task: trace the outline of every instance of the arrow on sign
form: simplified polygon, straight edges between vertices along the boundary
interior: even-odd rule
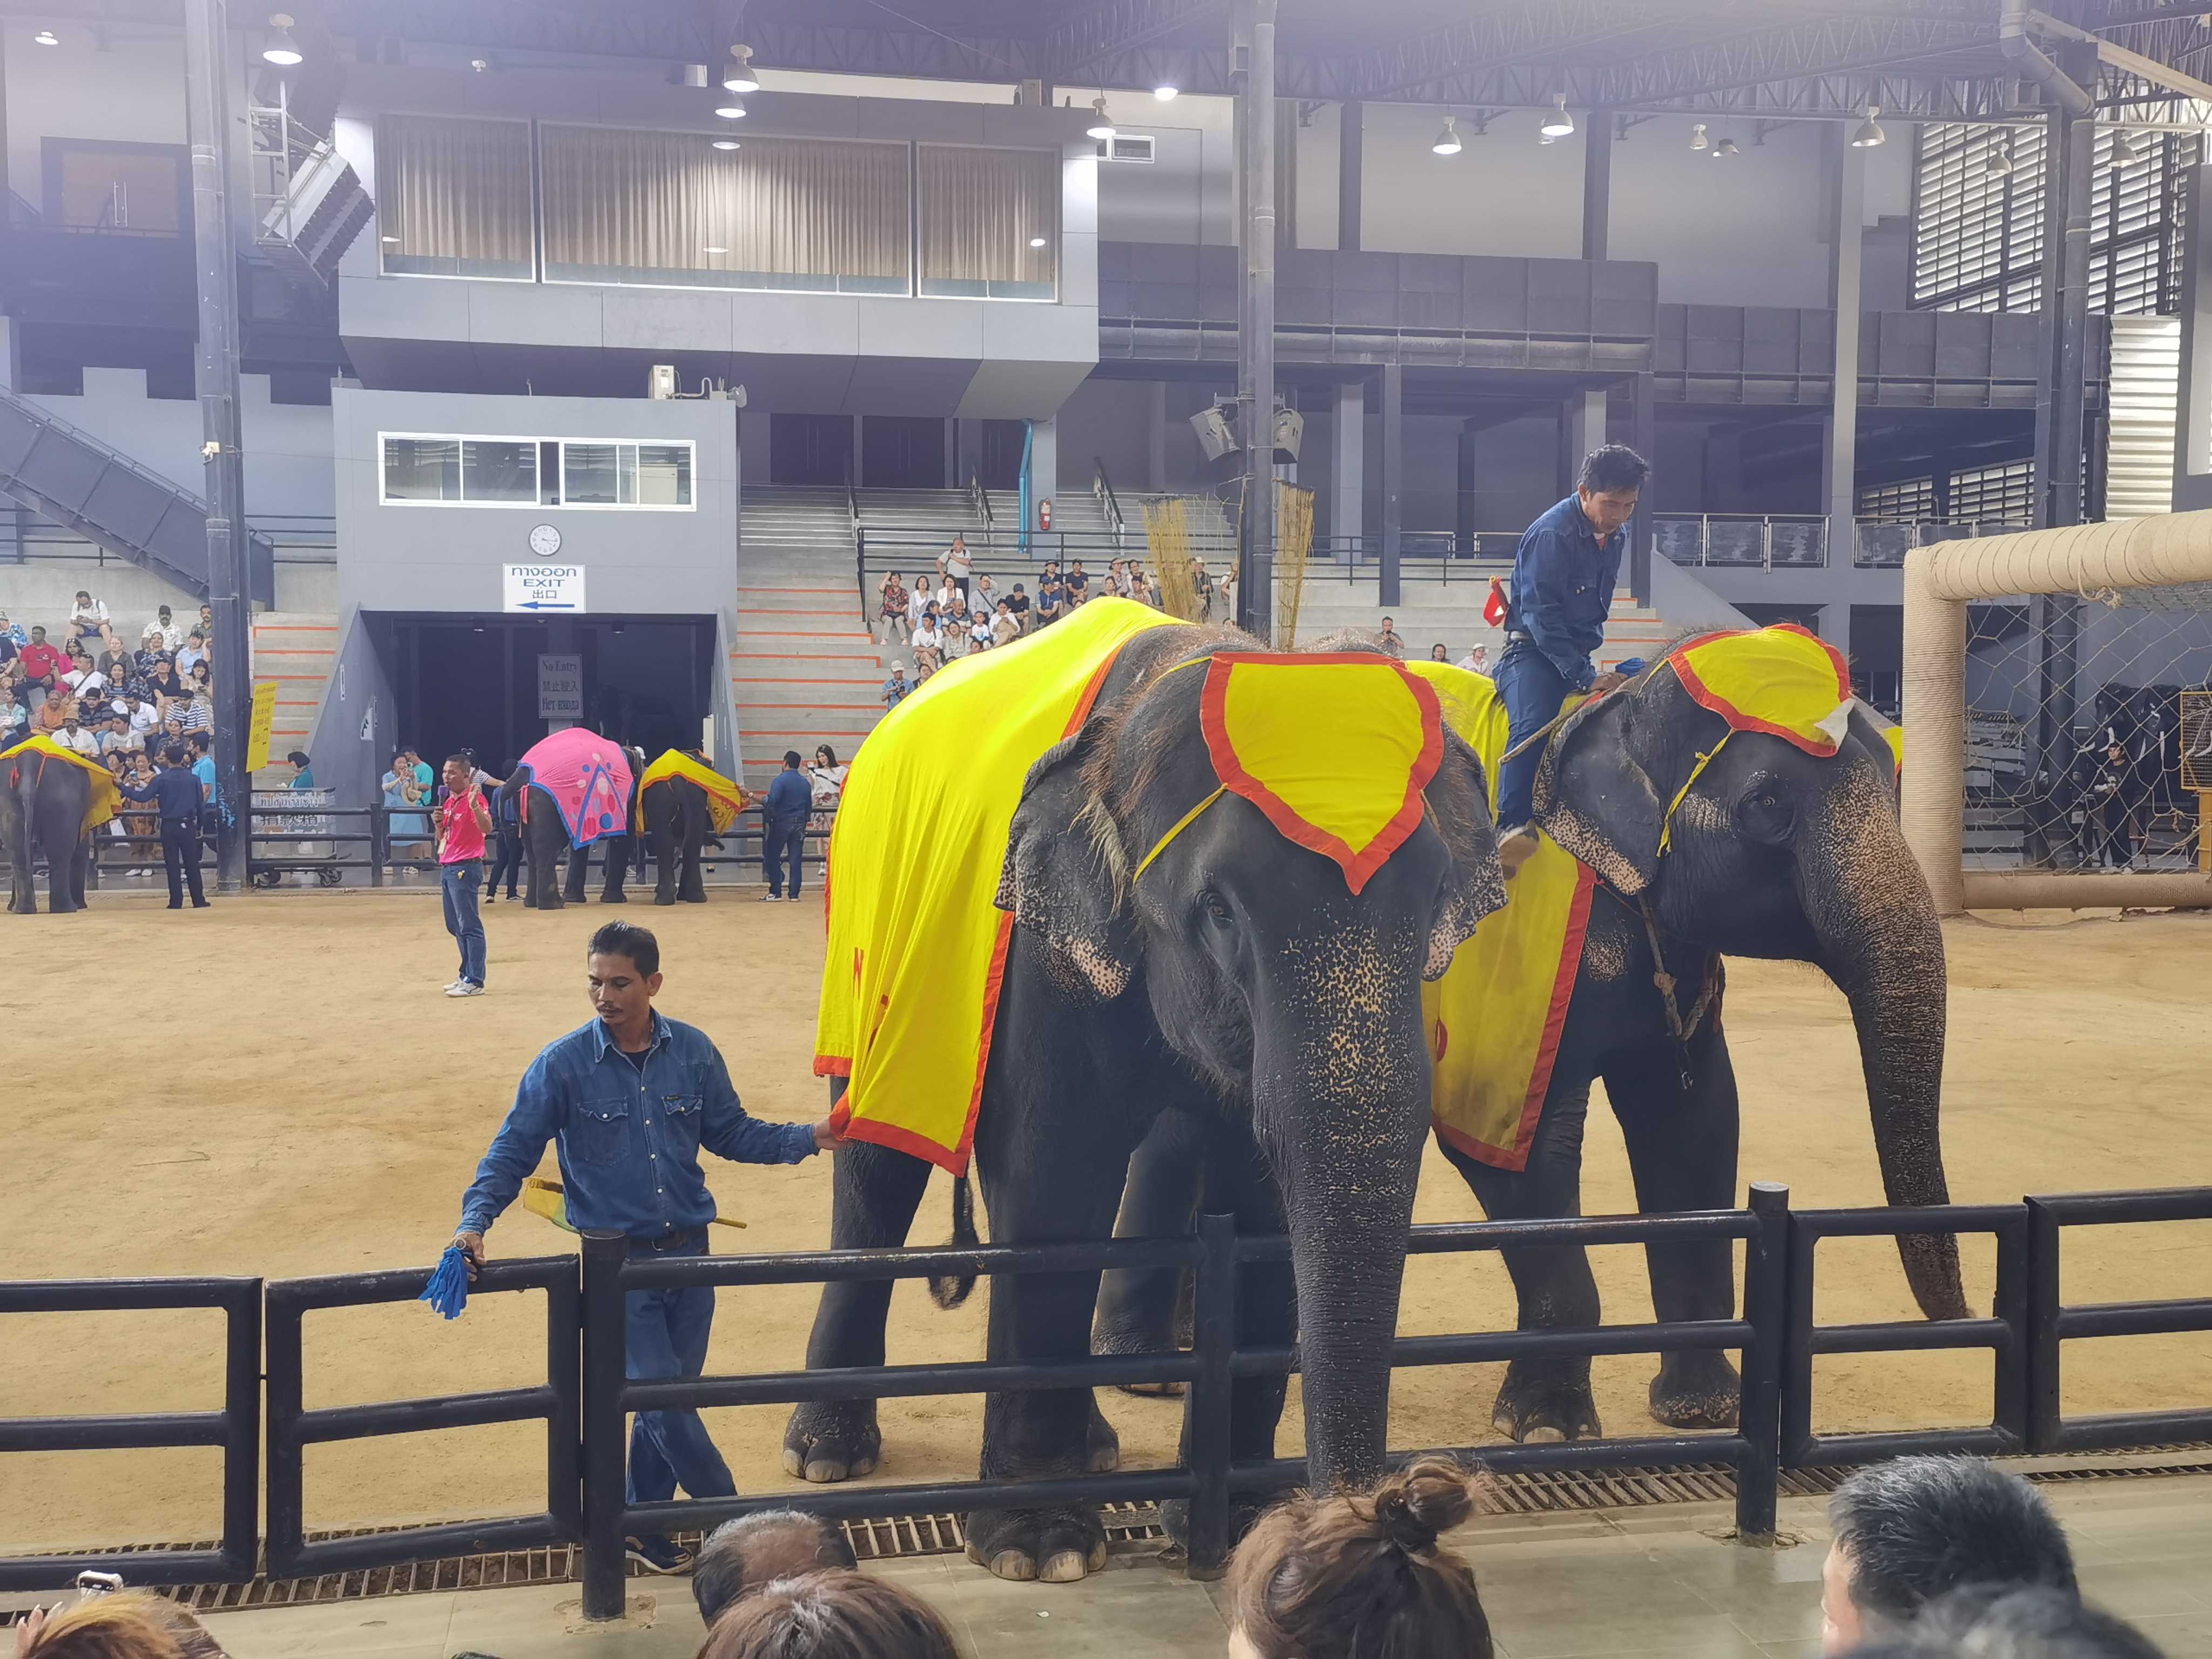
[[[533,610],[555,609],[575,609],[575,605],[568,602],[533,601],[524,601],[520,608]]]

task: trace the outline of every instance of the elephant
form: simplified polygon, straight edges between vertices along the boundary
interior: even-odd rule
[[[12,877],[9,912],[35,915],[37,905],[33,878],[34,851],[44,854],[48,866],[48,909],[57,915],[85,908],[85,889],[92,854],[92,838],[82,828],[90,799],[92,777],[83,769],[33,752],[0,763],[0,846],[4,846]]]
[[[1821,968],[1845,995],[1854,1018],[1884,1190],[1892,1205],[1939,1205],[1949,1201],[1938,1133],[1947,994],[1943,944],[1931,896],[1899,827],[1893,751],[1857,706],[1837,753],[1822,758],[1763,732],[1735,732],[1674,806],[1668,851],[1660,855],[1669,804],[1725,729],[1722,717],[1695,702],[1675,675],[1657,666],[1571,718],[1547,752],[1535,788],[1538,824],[1598,877],[1557,1056],[1523,1171],[1491,1167],[1438,1136],[1440,1148],[1492,1219],[1547,1218],[1579,1214],[1581,1156],[1591,1081],[1601,1079],[1626,1144],[1640,1209],[1650,1212],[1725,1208],[1737,1202],[1738,1093],[1721,1016],[1724,955],[1806,962]],[[1513,1360],[1493,1407],[1495,1426],[1517,1441],[1572,1440],[1601,1435],[1586,1358]],[[1187,1125],[1163,1122],[1133,1160],[1119,1231],[1148,1237],[1188,1230],[1198,1201],[1201,1165]],[[1504,1250],[1523,1329],[1597,1325],[1600,1299],[1582,1248],[1524,1248]],[[1735,1306],[1729,1243],[1717,1240],[1650,1244],[1646,1251],[1654,1309],[1661,1321],[1730,1319]],[[1650,1414],[1672,1428],[1723,1427],[1735,1421],[1739,1380],[1724,1354],[1709,1349],[1665,1354],[1649,1392]],[[1101,1352],[1152,1352],[1176,1346],[1176,1274],[1109,1274],[1093,1340]],[[1954,1237],[1926,1234],[1898,1239],[1909,1288],[1929,1320],[1967,1316]]]
[[[683,776],[659,778],[642,790],[641,800],[640,875],[648,850],[658,865],[654,898],[656,905],[706,902],[702,870],[703,847],[709,842],[720,848],[722,843],[713,832],[708,793],[698,783]]]
[[[527,858],[526,907],[538,909],[556,909],[586,902],[587,877],[593,848],[599,848],[605,865],[602,903],[625,903],[624,882],[632,857],[641,855],[640,837],[629,833],[604,836],[581,848],[573,847],[559,813],[541,793],[534,809],[525,811],[523,833]],[[631,767],[632,784],[625,825],[635,826],[639,823],[635,780],[643,769],[643,755],[634,750],[624,751]],[[501,786],[501,799],[514,799],[530,786],[526,768]],[[565,881],[559,876],[565,864]]]
[[[1217,1202],[1244,1232],[1290,1235],[1291,1261],[1246,1266],[1238,1297],[1240,1339],[1255,1345],[1303,1340],[1304,1405],[1312,1483],[1321,1489],[1371,1481],[1383,1470],[1389,1353],[1430,1091],[1420,990],[1504,896],[1480,758],[1447,728],[1421,811],[1355,896],[1338,865],[1293,841],[1241,794],[1221,793],[1200,721],[1201,673],[1171,672],[1221,653],[1265,649],[1235,629],[1168,623],[1134,635],[1113,661],[1086,720],[1030,768],[1004,850],[996,904],[1013,918],[973,1132],[973,1160],[997,1243],[1109,1237],[1130,1156],[1164,1109],[1205,1121],[1231,1149]],[[988,1395],[981,1467],[985,1478],[1066,1475],[1116,1466],[1119,1449],[1088,1388]],[[1095,1511],[1070,1507],[977,1509],[967,1519],[969,1557],[1003,1577],[1067,1582],[1103,1565],[1105,1536]],[[994,1360],[1057,1360],[1086,1352],[1099,1277],[1096,1272],[1001,1278],[991,1293],[988,1348]],[[832,1245],[895,1249],[906,1240],[931,1167],[909,1153],[851,1139],[835,1161]],[[817,1483],[869,1474],[882,1456],[873,1400],[802,1404],[786,1430],[785,1468]],[[889,1282],[856,1281],[825,1286],[807,1352],[810,1368],[882,1364]],[[1234,1382],[1234,1455],[1270,1456],[1287,1382],[1280,1374]],[[955,1239],[974,1237],[964,1179],[955,1186]]]

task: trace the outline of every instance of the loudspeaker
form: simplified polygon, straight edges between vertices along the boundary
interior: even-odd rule
[[[1212,460],[1240,449],[1241,446],[1234,429],[1219,408],[1208,408],[1191,416],[1190,422],[1206,459]]]
[[[1273,460],[1278,463],[1292,463],[1298,459],[1304,424],[1303,416],[1296,410],[1280,409],[1275,414],[1273,439],[1274,449]]]

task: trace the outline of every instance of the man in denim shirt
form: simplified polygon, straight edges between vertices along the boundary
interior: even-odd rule
[[[614,1229],[629,1235],[631,1255],[708,1255],[707,1228],[717,1212],[698,1164],[701,1146],[735,1163],[794,1164],[836,1143],[829,1123],[774,1124],[750,1119],[739,1103],[720,1054],[702,1031],[655,1013],[651,1001],[662,985],[657,941],[647,929],[620,921],[599,928],[586,949],[589,992],[599,1018],[545,1048],[522,1078],[515,1101],[466,1193],[455,1242],[465,1251],[471,1279],[484,1257],[483,1235],[538,1166],[549,1138],[556,1144],[568,1221],[579,1230]],[[629,1453],[628,1502],[648,1504],[673,1498],[678,1481],[694,1498],[732,1495],[735,1483],[696,1410],[636,1413]],[[627,1376],[635,1380],[697,1376],[703,1368],[715,1298],[711,1285],[635,1291],[626,1296]],[[681,1571],[690,1559],[661,1534],[627,1540],[629,1556],[656,1572]]]
[[[1608,445],[1591,452],[1582,465],[1577,492],[1546,512],[1526,532],[1516,551],[1505,631],[1507,644],[1493,675],[1509,718],[1508,753],[1556,718],[1569,694],[1607,692],[1622,682],[1621,674],[1596,674],[1590,655],[1601,643],[1621,561],[1626,530],[1649,468],[1643,458],[1624,446]],[[1498,784],[1498,854],[1509,877],[1536,850],[1539,838],[1531,824],[1533,789],[1544,745],[1535,744],[1500,766]]]

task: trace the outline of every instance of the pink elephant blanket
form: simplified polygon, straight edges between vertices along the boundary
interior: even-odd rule
[[[557,809],[573,847],[582,848],[602,837],[626,834],[633,773],[627,757],[619,744],[583,727],[573,727],[550,735],[527,750],[520,765],[534,788],[524,793],[523,810],[526,818],[532,796],[541,789]]]

